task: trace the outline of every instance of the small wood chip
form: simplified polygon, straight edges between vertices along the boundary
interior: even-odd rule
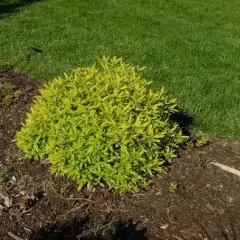
[[[24,239],[18,236],[11,232],[8,232],[8,235],[12,238],[16,240],[24,240]]]
[[[0,199],[3,199],[4,201],[4,206],[8,208],[12,206],[12,199],[8,196],[1,193],[0,194]]]
[[[169,224],[167,223],[163,225],[159,228],[164,229],[168,228]]]
[[[25,230],[29,232],[32,233],[32,230],[28,228],[24,227],[24,231]]]

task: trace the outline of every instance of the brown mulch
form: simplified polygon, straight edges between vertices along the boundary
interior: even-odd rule
[[[235,168],[240,170],[240,143],[232,141],[220,141],[212,142],[207,146],[199,148],[191,148],[182,151],[178,159],[176,159],[170,168],[168,173],[163,175],[162,179],[153,179],[150,187],[136,194],[129,194],[121,197],[116,193],[101,188],[97,188],[90,192],[83,190],[78,192],[73,183],[65,178],[51,176],[48,171],[48,164],[27,159],[20,153],[12,142],[16,132],[20,127],[32,102],[33,96],[36,95],[41,85],[13,69],[1,69],[0,74],[0,84],[10,83],[13,87],[9,92],[15,96],[6,102],[6,90],[0,88],[0,165],[1,169],[0,192],[0,239],[14,239],[13,234],[23,239],[140,239],[150,239],[203,240],[212,239],[219,240],[223,239],[234,240],[240,239],[240,178],[209,164],[212,160]],[[18,94],[14,95],[17,90]]]

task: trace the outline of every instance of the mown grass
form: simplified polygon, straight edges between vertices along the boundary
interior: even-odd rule
[[[173,96],[177,98],[182,108],[190,115],[194,117],[196,126],[206,133],[214,134],[218,137],[240,139],[240,26],[240,5],[239,0],[184,0],[180,1],[176,0],[80,0],[46,0],[33,3],[13,10],[6,14],[1,11],[0,20],[0,58],[1,64],[13,65],[25,72],[39,79],[48,80],[76,66],[92,64],[96,58],[104,54],[106,55],[122,57],[129,62],[147,67],[144,72],[144,76],[154,81],[153,87],[158,88],[163,85]],[[9,2],[5,1],[1,5],[21,2],[19,0]]]

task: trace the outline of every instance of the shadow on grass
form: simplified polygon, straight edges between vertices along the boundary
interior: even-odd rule
[[[90,227],[94,224],[90,222],[89,218],[79,219],[74,218],[71,222],[64,223],[58,223],[44,227],[40,229],[31,235],[30,240],[75,240],[79,239],[84,240],[147,240],[146,229],[137,230],[137,226],[133,222],[132,220],[125,222],[117,221],[119,222],[110,222],[106,224],[99,225],[96,230]]]
[[[44,0],[0,0],[0,19],[5,18],[3,17],[7,16],[12,13],[16,12],[22,7],[24,7],[36,2],[42,1]]]
[[[177,122],[180,127],[182,131],[183,135],[188,136],[192,135],[191,134],[191,129],[194,125],[194,119],[193,117],[188,115],[187,113],[180,111],[180,112],[173,114],[170,119]]]

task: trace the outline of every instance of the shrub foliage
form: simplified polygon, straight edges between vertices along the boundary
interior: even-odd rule
[[[89,188],[97,185],[106,186],[111,189],[116,189],[121,192],[136,191],[141,187],[146,186],[149,178],[154,174],[160,174],[164,169],[163,164],[175,157],[175,152],[184,139],[177,124],[169,119],[170,115],[176,111],[176,100],[168,97],[163,89],[155,92],[148,88],[150,83],[139,75],[140,68],[125,63],[121,59],[103,57],[97,64],[92,67],[74,69],[70,74],[55,79],[51,82],[46,84],[37,97],[26,120],[21,129],[17,134],[16,141],[17,145],[28,157],[36,159],[48,158],[51,164],[51,173],[66,175],[77,183],[80,189],[85,185]]]

